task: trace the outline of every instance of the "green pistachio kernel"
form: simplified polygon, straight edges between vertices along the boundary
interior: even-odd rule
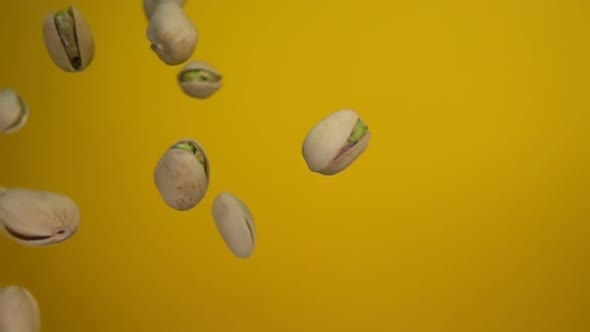
[[[77,42],[76,33],[75,19],[71,10],[59,10],[55,15],[55,22],[57,30],[69,60],[72,65],[75,69],[79,69],[82,65],[81,57],[79,49]]]
[[[181,77],[181,81],[184,82],[194,82],[198,81],[203,82],[215,82],[219,81],[219,77],[216,75],[210,72],[204,70],[198,69],[196,70],[188,70],[182,73]]]
[[[359,118],[348,139],[348,143],[351,144],[358,142],[367,132],[368,130],[368,126]]]

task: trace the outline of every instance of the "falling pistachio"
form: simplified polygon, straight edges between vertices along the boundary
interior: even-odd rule
[[[198,36],[198,32],[196,27],[180,5],[174,2],[162,2],[157,6],[152,15],[147,30],[147,37],[151,44],[152,51],[167,65],[178,65],[188,60],[192,55],[196,47]]]
[[[44,22],[43,31],[46,48],[52,61],[61,69],[68,72],[80,72],[85,70],[91,63],[93,59],[95,50],[93,34],[88,24],[80,12],[71,5],[67,10],[63,10],[47,15]]]
[[[342,171],[352,164],[367,148],[371,135],[367,125],[359,117],[357,113],[351,110],[343,110],[333,113],[328,116],[311,129],[304,141],[302,151],[304,159],[308,167],[311,171],[325,175],[334,175]]]
[[[194,98],[203,99],[208,98],[220,89],[222,85],[222,75],[214,68],[210,65],[202,61],[193,61],[189,63],[178,73],[177,78],[179,84],[185,94]]]
[[[39,306],[35,298],[27,289],[15,285],[11,285],[0,289],[0,332],[39,332],[41,327]]]
[[[252,255],[256,241],[256,232],[254,220],[251,212],[243,201],[231,193],[225,192],[221,192],[215,199],[212,208],[212,214],[217,228],[226,245],[235,256],[243,259],[248,258]]]
[[[17,94],[13,89],[7,88],[0,90],[0,132],[7,134],[17,133],[26,123],[28,119],[29,113],[28,107],[22,97]]]
[[[149,20],[158,5],[164,2],[172,2],[176,3],[182,7],[184,7],[186,0],[144,0],[143,2],[144,12],[147,19]]]
[[[26,246],[37,247],[54,245],[67,240],[77,232],[80,221],[80,213],[77,204],[70,198],[61,194],[50,192],[16,188],[18,189],[8,189],[0,195],[0,231],[18,243]]]
[[[197,141],[190,139],[185,139],[177,142],[173,145],[163,154],[155,168],[154,173],[154,182],[162,198],[167,205],[176,210],[183,211],[189,210],[195,207],[204,197],[208,188],[210,172],[208,159],[204,151]]]

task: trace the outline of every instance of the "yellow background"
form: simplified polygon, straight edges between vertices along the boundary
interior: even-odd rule
[[[30,105],[31,119],[21,133],[0,137],[1,184],[62,192],[77,200],[83,216],[80,230],[70,241],[49,248],[27,248],[0,238],[0,285],[18,284],[32,290],[41,305],[44,332],[73,331],[284,331],[522,332],[527,331],[590,332],[589,280],[590,217],[590,6],[586,0],[418,1],[308,1],[187,1],[186,10],[197,25],[201,35],[193,58],[207,61],[225,74],[225,86],[210,100],[193,100],[182,94],[174,79],[179,67],[166,66],[150,51],[141,1],[78,1],[74,3],[92,25],[96,46],[95,60],[83,74],[62,73],[50,60],[42,43],[42,22],[47,12],[67,7],[67,1],[6,1],[0,15],[0,85],[16,89]],[[309,173],[300,152],[306,132],[326,115],[341,108],[357,109],[374,134],[368,150],[354,165],[334,178]],[[213,168],[208,196],[192,211],[180,214],[164,205],[151,179],[156,161],[170,144],[189,135],[202,142]],[[221,191],[231,191],[243,199],[255,214],[259,240],[253,258],[241,261],[233,257],[219,236],[211,218],[212,199]]]

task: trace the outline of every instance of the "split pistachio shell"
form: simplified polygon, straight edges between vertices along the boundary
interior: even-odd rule
[[[195,207],[204,197],[207,191],[209,182],[209,163],[204,151],[196,140],[186,139],[177,142],[168,149],[163,155],[156,166],[154,172],[154,182],[162,198],[167,205],[176,210],[183,211],[189,210]]]
[[[172,2],[176,3],[182,7],[186,4],[186,0],[144,0],[143,2],[144,12],[149,21],[153,13],[158,5],[164,2]]]
[[[80,72],[85,70],[91,63],[94,57],[95,48],[93,34],[87,22],[79,11],[75,8],[70,6],[67,11],[60,11],[51,13],[46,16],[43,27],[43,33],[46,48],[50,57],[56,66],[67,72]]]
[[[212,214],[218,230],[226,245],[236,257],[244,259],[251,256],[255,247],[256,237],[255,223],[252,214],[246,205],[241,200],[231,193],[225,192],[221,192],[215,199],[212,208]]]
[[[357,113],[351,110],[340,110],[329,115],[312,128],[306,137],[303,144],[302,153],[305,161],[310,171],[326,175],[334,175],[342,171],[352,164],[367,148],[371,135],[368,128],[360,118]]]
[[[43,191],[24,189],[9,189],[0,195],[0,231],[13,240],[23,245],[34,247],[48,246],[60,243],[70,238],[77,232],[80,221],[80,213],[77,204],[70,198],[61,194]]]
[[[188,60],[192,55],[196,47],[198,36],[198,32],[196,27],[180,5],[174,2],[167,1],[159,4],[154,11],[150,19],[147,31],[147,35],[148,39],[151,43],[151,49],[159,58],[163,62],[168,65],[178,65]]]
[[[194,98],[203,99],[210,97],[222,87],[222,75],[214,68],[210,65],[202,61],[193,61],[189,63],[178,73],[177,78],[179,84],[185,94]]]
[[[19,286],[12,285],[0,289],[0,332],[40,332],[40,313],[37,301],[29,291]]]
[[[24,100],[12,89],[7,88],[0,90],[0,132],[7,134],[17,133],[27,122],[29,115],[28,107]]]

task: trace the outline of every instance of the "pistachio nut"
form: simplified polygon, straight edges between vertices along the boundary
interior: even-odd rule
[[[342,171],[349,166],[364,152],[368,145],[371,135],[366,124],[360,118],[357,113],[351,110],[341,110],[331,114],[325,118],[310,130],[305,139],[303,144],[302,151],[303,157],[310,171],[325,175],[334,175]]]
[[[184,7],[186,0],[144,0],[143,2],[144,12],[148,20],[150,19],[157,6],[161,3],[166,2],[172,2],[176,3],[182,7]]]
[[[154,173],[154,182],[162,198],[167,205],[176,210],[181,211],[186,211],[195,207],[204,197],[208,188],[210,172],[208,160],[204,151],[197,141],[190,139],[185,139],[177,142],[168,149],[160,159],[155,168]]]
[[[29,113],[28,107],[23,98],[16,93],[13,89],[7,88],[0,90],[0,132],[7,134],[15,133],[21,129],[26,123],[28,119]]]
[[[227,192],[222,192],[215,198],[212,208],[212,214],[217,228],[226,245],[236,257],[243,259],[248,258],[252,255],[255,245],[256,237],[255,222],[250,210],[239,198],[232,194]]]
[[[154,11],[151,17],[147,30],[147,37],[151,44],[152,51],[167,65],[178,65],[188,60],[192,55],[196,47],[198,36],[198,32],[196,27],[180,5],[174,2],[170,2],[166,1],[159,4]]]
[[[0,289],[0,332],[39,332],[41,323],[40,320],[40,313],[38,303],[32,294],[24,288],[16,285],[11,285]]]
[[[192,61],[185,65],[183,69],[178,73],[177,78],[179,84],[185,94],[194,98],[203,99],[210,97],[222,87],[222,75],[214,68],[210,65],[202,61]]]
[[[7,190],[0,195],[0,231],[13,240],[25,246],[37,247],[54,245],[62,242],[70,238],[77,232],[80,221],[80,213],[77,204],[67,196],[51,192],[16,188]]]
[[[94,39],[92,32],[87,22],[79,11],[75,8],[71,6],[66,10],[61,10],[47,15],[44,22],[43,31],[45,45],[49,55],[53,62],[61,69],[68,72],[80,72],[85,70],[91,63],[93,59],[95,50]]]

